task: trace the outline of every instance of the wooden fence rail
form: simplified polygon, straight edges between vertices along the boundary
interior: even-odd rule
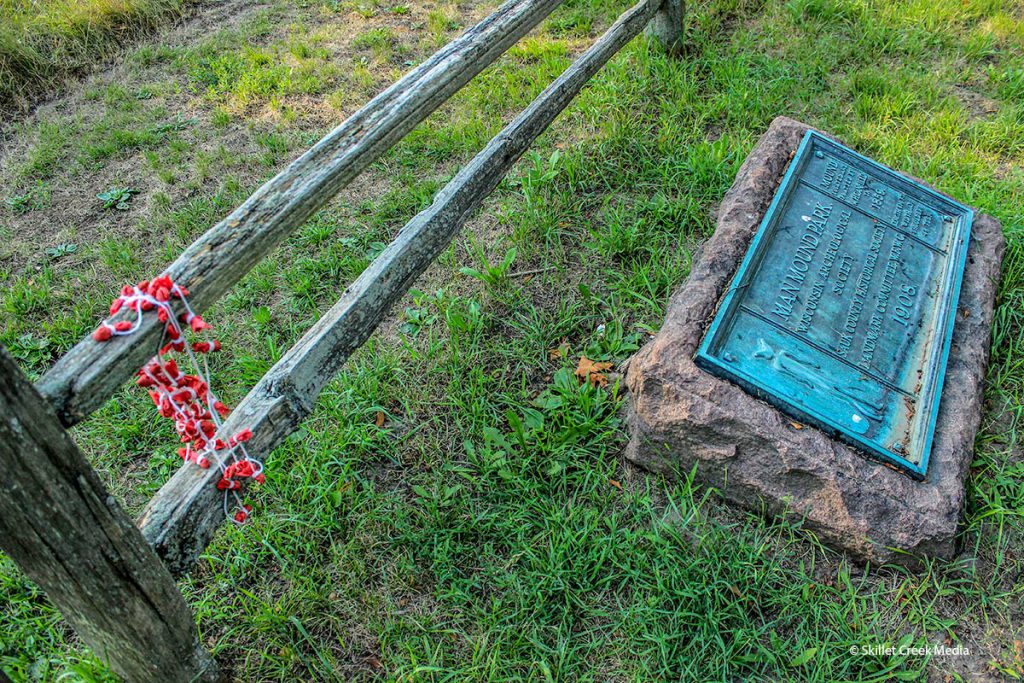
[[[187,573],[224,518],[221,493],[214,487],[220,470],[182,467],[149,503],[135,526],[107,492],[63,428],[80,422],[104,402],[152,356],[162,330],[155,317],[148,315],[139,331],[99,344],[87,336],[32,387],[4,350],[0,351],[0,466],[8,473],[0,479],[0,546],[41,586],[86,642],[127,681],[211,681],[219,678],[215,664],[197,642],[195,623],[171,576]],[[679,48],[683,0],[642,0],[623,15],[440,191],[431,205],[408,222],[395,239],[295,346],[262,378],[224,422],[219,437],[251,428],[250,453],[265,457],[308,417],[320,392],[422,272],[434,261],[512,166],[599,69],[645,26],[670,52]],[[205,309],[360,172],[552,11],[561,0],[511,0],[378,96],[257,191],[248,200],[184,251],[166,272],[191,291],[190,301],[197,311]]]
[[[246,448],[257,458],[264,457],[302,424],[324,386],[334,377],[350,354],[365,342],[391,307],[452,240],[469,216],[496,187],[507,171],[609,58],[643,29],[660,6],[660,0],[644,0],[622,15],[606,33],[543,92],[440,191],[431,205],[407,223],[398,236],[346,290],[340,299],[260,381],[231,414],[222,429],[222,439],[248,426],[255,435]],[[214,486],[221,473],[217,469],[181,468],[148,504],[139,521],[144,533],[173,573],[185,573],[203,550],[224,517],[221,495]]]
[[[262,187],[234,211],[187,248],[165,271],[190,291],[190,303],[198,313],[210,306],[285,238],[374,161],[550,13],[562,0],[511,0],[376,97]],[[99,343],[88,336],[71,349],[37,383],[37,388],[50,401],[65,426],[76,424],[106,402],[152,355],[164,327],[149,315],[138,332]],[[121,320],[133,315],[126,311]]]

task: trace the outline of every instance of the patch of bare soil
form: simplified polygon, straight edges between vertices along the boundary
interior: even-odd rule
[[[967,111],[971,119],[987,118],[998,112],[998,103],[994,100],[982,94],[967,87],[961,86],[954,86],[953,93]]]
[[[42,268],[44,250],[69,242],[79,246],[75,257],[53,264],[52,268],[82,268],[82,255],[101,242],[120,239],[142,254],[178,250],[196,236],[167,235],[157,216],[194,202],[208,202],[230,176],[241,199],[435,48],[424,36],[433,2],[410,7],[403,15],[381,10],[370,18],[353,11],[332,12],[325,5],[276,0],[254,3],[237,0],[214,0],[197,4],[191,16],[123,54],[121,59],[99,70],[64,95],[42,105],[20,120],[8,121],[0,133],[0,200],[33,193],[35,209],[19,214],[0,204],[0,268],[12,277]],[[329,52],[328,65],[336,68],[343,97],[301,93],[240,103],[219,101],[207,95],[204,85],[193,82],[180,55],[229,30],[244,37],[225,49],[297,42],[305,31],[318,34],[316,48]],[[121,102],[111,100],[111,88],[138,99],[127,116],[140,128],[176,124],[175,144],[125,149],[95,162],[82,153],[82,140],[98,145],[117,141],[125,130],[110,125]],[[392,186],[392,175],[370,168],[342,193],[340,200],[354,205],[380,196]],[[129,187],[136,191],[127,211],[105,210],[96,195],[113,187]],[[357,42],[371,30],[385,31],[400,48],[381,58]],[[458,6],[458,24],[465,28],[484,16],[491,6],[482,2]],[[272,30],[249,37],[241,28],[262,13],[268,17]],[[265,138],[270,134],[286,139],[286,149],[269,155]],[[25,168],[35,163],[49,163],[52,168],[41,181]],[[230,122],[216,122],[219,108],[231,111]],[[164,265],[168,259],[162,254],[141,260]],[[363,79],[353,86],[347,78],[358,69]],[[93,278],[109,275],[99,264]],[[202,229],[223,217],[229,205]],[[145,51],[159,55],[155,58],[138,57]],[[158,57],[170,50],[180,57]]]
[[[243,0],[203,0],[189,6],[186,14],[154,36],[150,36],[121,50],[116,57],[96,63],[92,71],[71,84],[67,92],[38,102],[30,108],[9,112],[0,120],[0,164],[4,161],[8,145],[26,121],[38,120],[40,114],[56,111],[73,111],[84,87],[97,80],[103,81],[124,71],[124,57],[140,44],[149,44],[157,41],[166,45],[181,45],[216,30],[235,27],[254,12],[267,5],[263,2],[247,2]]]
[[[178,81],[171,66],[161,62],[145,68],[125,60],[127,49],[120,59],[87,77],[63,96],[40,105],[27,116],[6,122],[0,136],[0,199],[45,188],[42,206],[21,214],[0,213],[0,229],[7,228],[9,239],[0,249],[0,266],[16,275],[47,248],[63,243],[88,245],[110,237],[121,238],[154,249],[160,243],[147,238],[143,219],[152,213],[153,190],[164,191],[173,202],[181,202],[197,192],[195,187],[179,189],[172,185],[162,186],[144,153],[138,150],[91,165],[79,163],[74,146],[81,137],[101,125],[112,104],[96,94],[111,85],[121,86],[126,93],[135,93],[154,83],[174,83],[168,94],[139,101],[138,119],[154,118],[207,121],[210,107]],[[193,14],[165,32],[141,44],[171,47],[195,45],[212,31],[234,28],[267,5],[236,0],[215,0],[197,5]],[[41,183],[25,175],[21,167],[39,156],[41,147],[56,144],[62,144],[53,174]],[[116,186],[138,190],[130,211],[106,211],[95,195]],[[216,142],[243,155],[253,152],[242,125],[231,126],[218,133]],[[208,150],[214,144],[195,127],[180,132],[189,147]],[[113,129],[106,132],[111,140],[124,131]],[[166,116],[147,116],[147,112],[166,112]]]

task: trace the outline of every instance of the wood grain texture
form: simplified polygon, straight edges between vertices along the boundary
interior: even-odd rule
[[[647,33],[656,39],[670,55],[677,55],[681,53],[683,46],[683,21],[685,13],[685,0],[664,0],[659,10],[651,21],[647,28]]]
[[[191,290],[190,304],[200,312],[212,304],[295,229],[377,158],[542,20],[562,1],[558,0],[511,0],[372,100],[257,191],[239,207],[190,246],[166,269],[173,279]],[[154,354],[163,327],[150,315],[136,333],[100,343],[87,336],[66,354],[37,382],[37,388],[50,402],[65,426],[76,424],[100,406]],[[127,311],[115,319],[126,319]]]
[[[586,52],[486,146],[436,197],[432,204],[406,224],[395,239],[344,293],[338,302],[285,355],[254,388],[229,417],[221,434],[230,434],[249,426],[255,436],[246,447],[264,457],[295,429],[311,411],[318,395],[354,350],[364,343],[391,307],[449,243],[521,155],[612,56],[643,29],[660,5],[660,0],[645,0],[629,10]],[[185,466],[152,499],[138,522],[144,533],[173,573],[186,573],[224,519],[221,494],[214,488],[219,475],[215,468],[205,470]]]
[[[42,396],[33,387],[4,348],[0,347],[0,486],[0,546],[44,592],[93,651],[126,681],[219,681],[214,662],[199,645],[194,618],[166,568],[93,471]]]

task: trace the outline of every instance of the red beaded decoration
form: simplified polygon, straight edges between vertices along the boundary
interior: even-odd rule
[[[210,387],[205,359],[200,367],[199,357],[221,349],[219,340],[197,340],[187,345],[184,336],[187,330],[196,335],[213,328],[191,309],[187,301],[188,291],[165,274],[151,281],[143,281],[134,286],[126,285],[110,307],[111,316],[126,308],[136,311],[136,319],[101,323],[92,336],[96,341],[105,342],[113,337],[131,334],[140,327],[145,312],[156,310],[158,319],[166,325],[158,353],[139,372],[137,384],[147,389],[161,416],[172,420],[184,446],[177,450],[185,463],[193,463],[204,469],[215,463],[223,475],[216,485],[224,494],[224,514],[239,524],[246,523],[253,509],[241,501],[238,493],[245,478],[264,483],[263,464],[248,454],[244,444],[252,438],[252,432],[246,428],[225,440],[217,436],[230,409],[216,397]],[[188,374],[180,370],[172,353],[186,353],[193,373]],[[176,317],[172,306],[172,300],[179,300],[185,311]],[[237,502],[237,510],[233,515],[229,513],[229,495]]]

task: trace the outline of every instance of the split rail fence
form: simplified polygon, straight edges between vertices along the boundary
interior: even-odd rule
[[[0,346],[0,548],[44,591],[87,645],[126,681],[221,681],[216,663],[198,640],[195,620],[173,579],[187,572],[225,518],[216,468],[182,467],[150,501],[135,523],[107,491],[66,430],[99,408],[154,354],[163,326],[150,314],[135,333],[98,343],[88,335],[33,385]],[[619,17],[605,33],[462,169],[344,292],[335,304],[248,393],[222,426],[220,436],[251,428],[250,452],[265,456],[295,430],[312,411],[316,397],[349,357],[368,338],[385,314],[447,245],[512,166],[600,68],[645,27],[670,51],[678,49],[682,25],[683,0],[642,0]],[[191,305],[198,313],[211,305],[296,228],[445,101],[551,13],[562,0],[510,0],[372,100],[266,184],[183,252],[164,272],[189,289]]]

